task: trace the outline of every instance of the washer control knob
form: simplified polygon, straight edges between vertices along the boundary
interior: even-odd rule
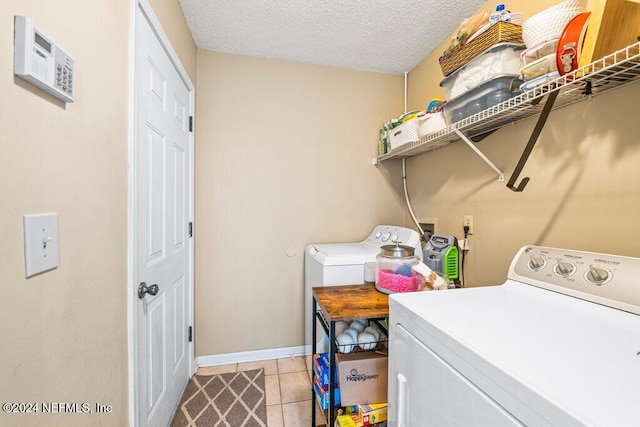
[[[563,262],[559,261],[556,265],[554,270],[556,274],[562,277],[567,277],[571,275],[575,272],[575,266],[571,263],[567,262]]]
[[[386,242],[390,238],[391,234],[388,232],[386,232],[382,234],[382,241]]]
[[[375,235],[375,238],[380,238],[382,234],[381,232],[377,232]]]
[[[610,277],[611,274],[607,269],[591,266],[590,267],[586,274],[586,280],[596,285],[600,285],[606,282]]]
[[[529,269],[533,270],[534,271],[538,271],[542,269],[546,264],[546,262],[544,258],[536,256],[532,256],[529,261],[528,264]]]
[[[396,242],[398,241],[398,236],[396,235],[392,235],[391,237],[391,241],[395,243]]]

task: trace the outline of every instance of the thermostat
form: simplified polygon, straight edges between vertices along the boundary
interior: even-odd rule
[[[14,74],[33,84],[65,102],[74,102],[75,61],[73,57],[33,24],[29,19],[23,16],[14,16]]]

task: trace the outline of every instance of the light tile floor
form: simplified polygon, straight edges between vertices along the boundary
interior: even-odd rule
[[[311,360],[310,356],[304,357],[291,357],[254,362],[238,363],[198,368],[197,375],[209,375],[244,371],[254,369],[263,368],[265,372],[266,401],[267,405],[268,427],[305,427],[311,425],[311,384],[309,375]],[[321,410],[317,408],[316,415],[316,425],[323,426],[325,422]]]

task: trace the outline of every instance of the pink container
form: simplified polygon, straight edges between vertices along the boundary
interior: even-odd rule
[[[378,281],[375,286],[380,291],[384,293],[394,293],[413,292],[418,290],[421,279],[422,278],[412,271],[412,276],[410,277],[401,274],[397,274],[390,270],[379,270],[378,275]]]

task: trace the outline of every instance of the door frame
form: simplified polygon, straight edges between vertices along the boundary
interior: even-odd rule
[[[137,119],[135,106],[136,80],[135,76],[136,14],[138,7],[145,16],[179,75],[189,91],[189,116],[193,117],[193,132],[189,132],[189,147],[190,151],[189,162],[190,167],[188,189],[189,200],[188,205],[188,220],[193,223],[194,215],[194,163],[195,113],[195,87],[170,42],[159,21],[147,0],[131,0],[129,38],[129,66],[128,75],[129,87],[128,110],[128,198],[127,221],[127,315],[128,349],[128,417],[130,426],[136,426],[136,410],[138,402],[137,387],[137,337],[136,319],[138,303],[136,280],[135,245],[135,215],[137,211],[136,190],[135,140]],[[189,237],[188,250],[189,265],[188,302],[188,317],[190,326],[194,327],[194,239]],[[187,357],[191,376],[196,369],[194,346],[195,338],[189,343]]]

